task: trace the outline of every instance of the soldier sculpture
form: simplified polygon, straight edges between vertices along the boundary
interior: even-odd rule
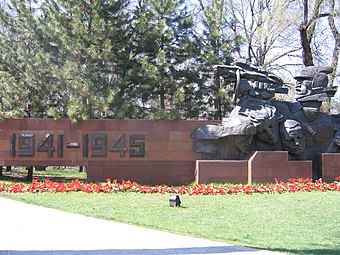
[[[235,84],[234,98],[239,101],[228,117],[224,118],[220,125],[209,125],[201,126],[193,132],[192,137],[195,141],[193,151],[202,153],[204,159],[240,160],[248,158],[252,151],[270,151],[287,150],[290,160],[311,160],[315,161],[318,154],[326,152],[338,152],[340,143],[339,124],[339,115],[333,116],[320,112],[322,102],[331,99],[338,88],[328,86],[328,74],[332,72],[332,68],[310,66],[303,69],[294,77],[296,80],[294,100],[290,101],[281,101],[273,100],[275,93],[288,93],[288,89],[284,85],[282,80],[275,75],[253,66],[239,62],[229,66],[216,66],[216,72],[226,80]],[[317,169],[313,169],[313,175],[318,176]]]

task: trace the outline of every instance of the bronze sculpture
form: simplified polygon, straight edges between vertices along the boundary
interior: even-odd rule
[[[328,75],[333,68],[309,66],[303,69],[294,77],[296,80],[294,100],[290,101],[278,101],[273,99],[276,93],[289,93],[280,78],[273,74],[256,67],[243,63],[238,62],[231,66],[216,66],[217,75],[222,76],[226,81],[235,83],[234,97],[239,100],[236,106],[227,118],[222,119],[222,124],[201,126],[193,132],[192,137],[194,141],[194,151],[202,153],[204,159],[242,160],[247,158],[252,151],[267,151],[284,150],[288,151],[290,160],[311,160],[315,161],[318,154],[326,152],[338,152],[340,144],[339,115],[333,116],[320,112],[322,102],[331,99],[338,88],[328,86]],[[318,170],[313,170],[316,177]]]

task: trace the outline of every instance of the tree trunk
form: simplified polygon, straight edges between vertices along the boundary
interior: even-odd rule
[[[331,13],[328,17],[328,22],[334,38],[335,42],[334,48],[333,51],[332,62],[331,64],[333,68],[333,71],[330,76],[329,85],[331,85],[332,86],[334,82],[336,76],[339,59],[340,51],[340,34],[336,27],[334,19],[335,5],[335,0],[330,0],[330,13]]]
[[[300,35],[301,44],[302,48],[302,52],[303,64],[306,66],[314,66],[312,50],[310,44],[310,40],[308,37],[307,28],[305,24],[301,24],[299,29]]]
[[[32,182],[33,178],[33,166],[28,166],[30,167],[27,167],[28,172],[27,175],[27,181]]]
[[[299,27],[300,37],[302,49],[302,54],[303,62],[305,66],[314,66],[313,56],[311,46],[311,41],[314,35],[316,26],[317,19],[319,18],[320,10],[321,10],[321,6],[324,0],[316,0],[314,3],[314,8],[313,8],[311,17],[309,20],[309,9],[308,11],[309,4],[309,0],[304,0],[303,3],[303,20]]]
[[[219,95],[217,95],[221,85],[220,84],[220,77],[218,73],[216,71],[215,76],[215,82],[216,90],[214,102],[214,106],[215,110],[214,119],[217,120],[222,120],[221,103],[221,99]]]
[[[163,89],[161,89],[160,96],[160,105],[162,110],[165,110],[165,93]]]
[[[79,172],[84,173],[88,172],[87,171],[87,167],[85,166],[80,166],[79,168]]]

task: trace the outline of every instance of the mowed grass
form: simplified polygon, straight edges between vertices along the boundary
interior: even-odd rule
[[[340,192],[312,192],[306,193],[302,192],[277,194],[254,194],[250,195],[240,194],[234,195],[198,196],[181,195],[182,207],[172,209],[169,205],[169,194],[114,193],[109,194],[97,193],[88,194],[79,192],[71,192],[69,193],[32,193],[10,194],[0,193],[1,196],[30,203],[99,218],[188,235],[215,240],[295,254],[340,254]]]
[[[39,170],[33,169],[33,179],[42,180],[48,179],[57,180],[63,180],[68,179],[66,180],[75,179],[86,180],[87,176],[86,172],[79,172],[79,167],[53,167],[49,166],[44,170]],[[3,169],[3,176],[0,176],[0,181],[4,182],[7,180],[12,180],[8,182],[18,180],[22,182],[26,182],[27,178],[28,170],[24,167],[20,166],[18,167],[12,167],[11,171],[6,171],[6,169]]]

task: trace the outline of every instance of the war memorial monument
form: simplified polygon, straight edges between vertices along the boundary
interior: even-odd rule
[[[73,124],[67,119],[58,120],[46,119],[7,119],[0,124],[0,166],[86,166],[88,181],[102,181],[108,178],[136,181],[147,184],[158,184],[162,183],[177,184],[195,181],[200,183],[221,182],[249,183],[254,182],[273,182],[274,178],[284,181],[289,178],[323,178],[327,181],[333,181],[335,177],[340,175],[340,154],[338,154],[340,143],[340,115],[327,115],[320,111],[322,102],[329,100],[335,94],[337,87],[328,86],[328,74],[333,70],[328,67],[320,67],[312,66],[303,68],[295,77],[296,81],[293,101],[279,101],[274,99],[275,93],[288,94],[288,89],[278,76],[254,66],[240,62],[227,66],[215,66],[216,75],[234,86],[234,98],[237,103],[231,113],[220,121],[214,120],[189,120],[167,121],[95,119]]]

